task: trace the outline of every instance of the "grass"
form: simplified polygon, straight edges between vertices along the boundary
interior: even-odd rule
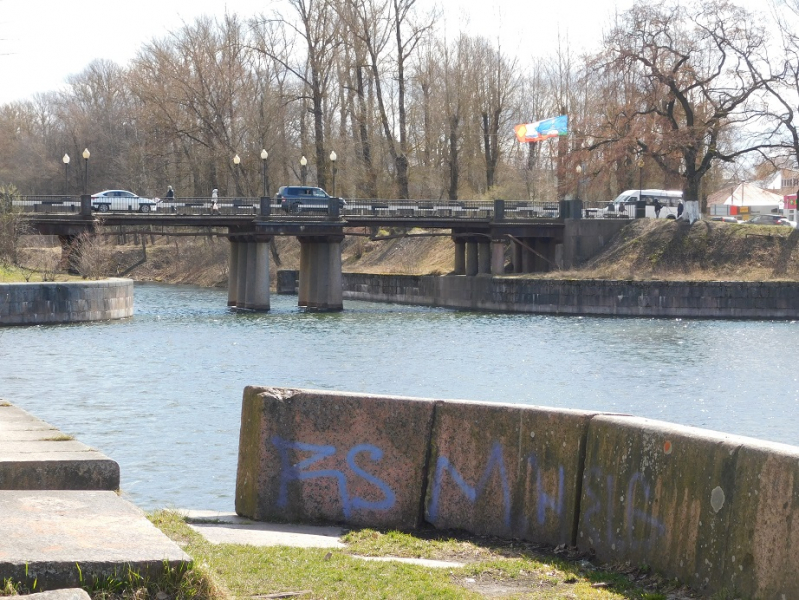
[[[75,439],[74,436],[66,434],[58,434],[44,439],[41,441],[71,441]]]
[[[369,599],[440,598],[467,599],[484,597],[595,600],[665,600],[667,592],[673,590],[666,583],[637,569],[629,569],[625,572],[599,570],[585,560],[572,560],[543,553],[530,544],[428,531],[411,533],[384,532],[368,529],[353,531],[344,536],[345,548],[332,550],[283,547],[261,547],[211,544],[187,525],[179,514],[166,511],[151,515],[151,520],[195,559],[194,575],[201,581],[211,581],[209,599],[287,597],[291,594],[304,599]],[[464,567],[432,568],[393,561],[381,562],[362,560],[362,556],[422,558],[464,563]]]

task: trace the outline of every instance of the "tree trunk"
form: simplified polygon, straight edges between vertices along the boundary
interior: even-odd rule
[[[458,164],[458,155],[457,134],[459,122],[459,115],[451,115],[450,120],[449,149],[450,182],[449,187],[449,192],[448,196],[450,200],[458,200],[458,181],[459,177]]]

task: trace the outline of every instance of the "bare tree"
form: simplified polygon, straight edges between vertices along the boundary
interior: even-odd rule
[[[701,183],[715,161],[732,162],[738,157],[757,148],[757,144],[740,147],[725,144],[724,132],[735,126],[742,129],[753,119],[747,108],[762,83],[746,68],[746,59],[758,51],[764,43],[762,31],[745,11],[724,0],[714,0],[701,6],[695,14],[681,5],[669,5],[651,1],[638,4],[624,14],[605,40],[604,69],[632,77],[638,91],[633,102],[610,111],[599,144],[610,142],[637,148],[641,156],[650,158],[663,171],[682,178],[686,206],[685,217],[692,222],[700,217],[699,200],[702,196]]]

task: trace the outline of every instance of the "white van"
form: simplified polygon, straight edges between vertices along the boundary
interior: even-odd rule
[[[682,200],[682,191],[651,189],[636,190],[625,190],[602,210],[605,217],[618,217],[635,218],[635,204],[640,199],[646,202],[646,211],[645,216],[649,218],[668,218],[675,219],[677,215],[678,205]],[[660,212],[656,215],[656,201],[660,206]]]

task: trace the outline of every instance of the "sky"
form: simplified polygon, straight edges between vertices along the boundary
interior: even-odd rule
[[[269,12],[281,3],[264,0],[141,0],[122,2],[115,0],[80,0],[76,2],[58,2],[51,0],[0,0],[0,103],[28,99],[37,93],[54,91],[63,87],[69,75],[80,73],[93,59],[104,58],[125,66],[148,41],[162,37],[203,15],[222,16],[225,11],[247,17]],[[614,12],[628,8],[633,0],[562,0],[548,3],[516,0],[438,0],[441,11],[440,27],[449,32],[461,30],[499,40],[504,51],[526,61],[530,56],[547,54],[558,45],[558,36],[568,37],[571,48],[592,47],[598,43]],[[434,0],[419,0],[420,6],[431,6]]]

